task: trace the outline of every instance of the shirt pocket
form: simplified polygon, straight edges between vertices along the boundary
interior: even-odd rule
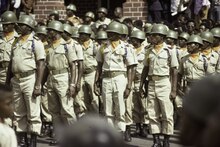
[[[117,62],[123,62],[121,61],[125,60],[126,56],[125,58],[126,55],[125,50],[121,49],[122,50],[116,50],[115,53],[115,58]]]
[[[64,49],[58,49],[56,50],[55,51],[55,55],[53,60],[55,61],[53,62],[59,65],[62,64],[61,67],[63,64],[63,66],[68,63],[67,55]]]
[[[25,45],[22,47],[23,51],[23,57],[26,58],[33,58],[34,56],[34,49],[32,48],[31,43],[27,43],[29,44]]]
[[[168,66],[168,55],[159,55],[158,58],[158,64],[162,66]]]

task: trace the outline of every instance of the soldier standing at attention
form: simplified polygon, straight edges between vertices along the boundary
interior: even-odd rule
[[[180,64],[181,59],[185,56],[188,55],[187,45],[187,41],[189,37],[190,37],[188,33],[184,32],[183,32],[179,35],[178,39],[179,51],[179,58],[178,59]]]
[[[13,103],[14,101],[14,113],[15,125],[18,136],[19,144],[20,146],[27,145],[27,133],[30,133],[31,137],[30,143],[30,147],[36,147],[36,139],[40,132],[41,128],[40,107],[40,100],[39,96],[41,95],[41,86],[45,64],[44,59],[45,61],[45,55],[44,46],[42,42],[36,37],[35,37],[33,32],[35,20],[31,16],[27,15],[22,15],[19,20],[18,24],[21,35],[17,40],[15,40],[12,46],[12,51],[11,60],[9,65],[7,79],[6,83],[9,84],[11,83],[13,88],[14,96]]]
[[[46,57],[46,61],[47,67],[45,72],[44,83],[47,79],[48,99],[49,109],[52,115],[52,118],[55,131],[57,131],[57,126],[63,124],[68,125],[72,124],[76,119],[73,106],[73,97],[75,96],[76,86],[76,66],[75,64],[77,60],[76,52],[61,36],[64,31],[64,28],[62,23],[58,21],[51,21],[48,25],[47,30],[48,28],[48,35],[49,33],[52,40],[51,46],[49,47],[47,56]],[[56,144],[56,140],[52,140],[51,144]]]
[[[84,60],[83,73],[83,78],[81,82],[82,90],[79,94],[79,99],[85,107],[82,113],[85,113],[85,111],[98,113],[99,111],[99,102],[98,95],[97,97],[94,93],[94,86],[93,88],[94,83],[95,71],[97,64],[95,57],[96,55],[97,50],[95,45],[92,39],[91,38],[92,30],[90,26],[86,25],[82,25],[79,29],[80,41],[80,43],[83,49]]]
[[[78,27],[81,23],[81,22],[80,18],[75,15],[75,14],[77,11],[77,9],[75,5],[73,4],[69,4],[66,8],[66,12],[67,16],[66,20],[72,23],[73,26]]]
[[[6,80],[7,73],[8,67],[10,61],[11,55],[11,48],[14,41],[18,36],[14,28],[15,28],[15,24],[17,20],[17,18],[14,12],[10,11],[7,11],[1,15],[1,19],[3,26],[3,36],[0,37],[0,82],[1,84],[5,84]]]
[[[136,57],[133,50],[125,45],[125,43],[120,40],[121,34],[123,34],[123,29],[121,24],[117,22],[113,22],[108,25],[107,31],[109,39],[109,43],[107,45],[103,45],[99,50],[96,57],[98,64],[97,70],[96,71],[95,82],[94,86],[96,95],[102,95],[104,107],[104,112],[107,119],[109,123],[115,126],[115,128],[124,133],[126,129],[125,116],[125,106],[124,99],[128,98],[131,91],[133,78],[132,72],[137,64]]]
[[[47,89],[46,84],[41,88],[43,88],[42,92],[41,101],[41,107],[42,119],[43,125],[42,123],[41,136],[45,137],[43,136],[51,135],[52,133],[52,117],[49,110],[48,105]],[[48,53],[49,45],[47,39],[48,41],[47,31],[47,27],[45,26],[39,26],[38,28],[37,26],[35,33],[36,31],[36,36],[41,40],[44,46],[45,52],[47,55]]]
[[[173,105],[170,99],[175,99],[176,95],[177,72],[178,64],[178,60],[175,52],[171,51],[164,42],[167,34],[167,26],[160,24],[155,24],[152,29],[151,33],[152,37],[152,41],[153,47],[147,50],[146,55],[144,61],[144,67],[142,72],[140,86],[139,90],[142,97],[144,97],[144,93],[143,86],[147,76],[149,81],[148,86],[148,94],[147,99],[148,104],[147,109],[149,117],[150,125],[150,129],[153,136],[154,142],[153,147],[161,147],[160,134],[164,135],[163,147],[169,147],[169,139],[172,134],[174,129],[173,124]]]
[[[145,39],[145,32],[137,30],[138,31],[133,31],[130,36],[130,40],[135,49],[135,52],[137,56],[138,64],[135,73],[134,84],[132,93],[133,111],[132,109],[133,115],[133,120],[136,124],[136,136],[147,137],[148,131],[148,127],[149,123],[148,116],[146,109],[147,103],[147,97],[141,98],[139,91],[139,87],[141,79],[141,74],[144,66],[143,63],[145,56],[146,49],[145,48],[142,44],[142,43]],[[143,123],[143,128],[142,126]]]
[[[102,25],[110,25],[108,24],[112,21],[110,19],[106,17],[108,13],[108,10],[106,8],[102,7],[100,8],[99,8],[97,12],[98,20],[96,22],[96,29],[97,29]]]
[[[219,55],[220,53],[220,28],[213,28],[212,30],[211,28],[211,33],[212,33],[214,37],[213,46],[213,50],[217,52]]]
[[[207,31],[206,32],[202,32],[200,35],[203,41],[202,54],[202,56],[206,58],[208,62],[209,65],[207,70],[207,74],[214,74],[218,72],[219,74],[220,70],[219,59],[219,54],[216,52],[212,50],[212,48],[214,37],[212,33]]]

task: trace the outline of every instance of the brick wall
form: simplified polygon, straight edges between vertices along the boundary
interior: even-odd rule
[[[139,19],[145,21],[147,20],[147,4],[146,0],[128,0],[123,4],[124,12],[124,16],[127,17],[135,19]]]

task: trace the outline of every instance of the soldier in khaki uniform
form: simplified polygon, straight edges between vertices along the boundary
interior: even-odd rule
[[[79,20],[81,19],[74,14],[77,12],[77,9],[75,5],[73,4],[69,4],[66,8],[66,12],[67,16],[66,20],[72,23],[70,24],[76,27],[78,27],[82,22],[82,20]]]
[[[44,79],[47,79],[48,97],[49,109],[52,115],[53,123],[56,132],[56,130],[58,125],[64,124],[67,125],[73,124],[76,119],[73,106],[73,97],[75,96],[76,86],[76,67],[75,63],[77,60],[76,52],[61,36],[64,30],[63,24],[58,21],[51,21],[48,25],[48,32],[52,40],[51,46],[49,48],[48,53],[46,57],[47,69],[46,75]],[[55,140],[50,143],[53,144],[57,142]]]
[[[10,61],[11,55],[11,47],[14,41],[18,36],[14,28],[15,27],[15,23],[17,20],[15,13],[11,11],[7,11],[1,15],[1,19],[3,26],[3,36],[0,37],[0,82],[1,84],[5,84],[6,80],[6,78],[8,67]]]
[[[80,102],[81,100],[80,108],[81,106],[81,112],[79,113],[83,114],[87,111],[89,112],[93,112],[98,113],[99,111],[99,98],[94,93],[94,86],[93,88],[94,83],[95,71],[97,64],[95,57],[96,55],[97,50],[95,45],[93,41],[92,41],[90,37],[92,33],[91,27],[87,25],[83,25],[79,28],[80,42],[80,43],[83,49],[84,60],[83,71],[83,77],[81,83],[82,89],[79,93],[78,98]]]
[[[204,57],[200,51],[202,46],[203,46],[203,42],[201,37],[197,35],[191,35],[188,40],[187,45],[188,43],[187,48],[189,53],[190,54],[184,57],[183,58],[180,63],[179,70],[178,85],[182,85],[183,80],[186,84],[186,86],[184,86],[181,90],[181,87],[178,87],[178,92],[180,92],[180,95],[184,96],[184,93],[188,92],[190,88],[195,82],[199,80],[207,74],[208,64],[207,58]]]
[[[187,45],[187,41],[189,37],[189,34],[185,32],[183,32],[179,35],[178,39],[179,51],[178,49],[179,54],[178,59],[180,64],[181,59],[185,56],[188,55]]]
[[[213,34],[211,32],[205,31],[207,32],[202,32],[200,35],[203,41],[202,54],[207,60],[209,65],[207,70],[207,74],[212,74],[219,73],[220,71],[219,58],[219,54],[212,50],[212,46],[214,38]]]
[[[99,29],[100,26],[105,25],[109,25],[111,21],[110,19],[106,17],[108,13],[108,10],[106,8],[102,7],[100,8],[99,8],[97,12],[98,18],[98,20],[96,22],[96,29]]]
[[[102,95],[104,107],[105,116],[107,117],[108,122],[116,127],[119,131],[124,132],[126,128],[125,117],[125,107],[124,98],[127,99],[131,91],[133,78],[132,72],[137,64],[136,57],[133,50],[125,45],[125,43],[120,40],[121,34],[123,34],[123,29],[121,24],[117,22],[113,22],[108,25],[107,31],[109,39],[109,43],[107,45],[103,45],[99,50],[96,57],[98,64],[95,80],[95,93],[98,95]]]
[[[179,33],[172,30],[169,30],[166,36],[166,43],[171,50],[176,53],[178,60],[179,58],[179,49],[177,45],[178,34]]]
[[[108,39],[107,32],[103,31],[99,31],[98,33],[97,31],[96,37],[96,41],[98,44],[97,49],[98,49],[102,46],[100,45],[107,44]]]
[[[41,86],[45,64],[44,60],[45,56],[44,46],[42,42],[38,38],[34,36],[33,30],[35,21],[31,16],[27,15],[22,15],[19,20],[18,24],[21,34],[21,36],[13,42],[12,49],[11,61],[9,66],[7,80],[7,84],[11,83],[13,88],[14,96],[14,112],[15,126],[18,133],[19,145],[27,145],[27,133],[31,134],[30,147],[36,147],[36,135],[40,133],[41,128],[40,107],[40,100],[41,90]],[[26,142],[20,142],[24,140]]]
[[[132,98],[133,105],[132,110],[132,115],[134,123],[136,123],[136,135],[139,136],[143,137],[147,137],[148,131],[148,127],[149,123],[147,111],[146,112],[147,104],[147,99],[145,98],[141,98],[139,91],[139,87],[141,78],[141,74],[144,66],[143,63],[145,56],[146,49],[142,44],[142,43],[145,39],[145,33],[142,31],[136,30],[138,31],[133,31],[130,36],[130,40],[135,49],[135,52],[137,56],[138,64],[135,72],[134,85],[133,83]],[[142,129],[142,125],[143,123],[143,127]]]
[[[50,21],[57,20],[58,22],[59,18],[59,11],[55,10],[52,10],[49,15],[48,18],[49,23]]]
[[[164,42],[164,40],[167,34],[167,29],[165,25],[159,24],[155,24],[152,28],[151,35],[152,33],[152,44],[153,44],[152,48],[148,49],[144,61],[144,68],[142,72],[141,81],[139,90],[142,97],[144,96],[144,92],[143,87],[147,76],[150,83],[148,83],[147,110],[149,115],[150,127],[151,133],[153,134],[154,142],[153,147],[160,147],[161,145],[160,138],[160,134],[164,136],[163,147],[169,147],[169,139],[173,132],[173,107],[171,99],[175,99],[176,95],[177,71],[178,64],[178,60],[176,56],[176,53],[169,49]]]
[[[95,19],[95,14],[92,12],[90,11],[85,14],[83,24],[85,25],[89,25],[92,29],[92,30],[96,32],[96,26],[94,21]]]
[[[47,88],[46,84],[41,88],[43,88],[41,98],[41,109],[42,119],[42,123],[41,136],[45,136],[53,134],[52,133],[52,117],[49,110],[48,105]],[[45,26],[40,26],[36,28],[35,32],[37,37],[41,40],[44,45],[45,53],[48,54],[49,45],[47,39],[48,41],[47,31],[47,27]]]
[[[213,28],[212,30],[211,28],[211,33],[212,33],[214,37],[213,46],[213,50],[217,52],[219,55],[220,53],[220,28]]]

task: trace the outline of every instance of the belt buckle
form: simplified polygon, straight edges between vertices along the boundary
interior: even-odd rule
[[[158,81],[159,80],[159,76],[152,76],[152,80],[154,81]]]
[[[112,72],[112,77],[115,77],[116,76],[116,72]]]

